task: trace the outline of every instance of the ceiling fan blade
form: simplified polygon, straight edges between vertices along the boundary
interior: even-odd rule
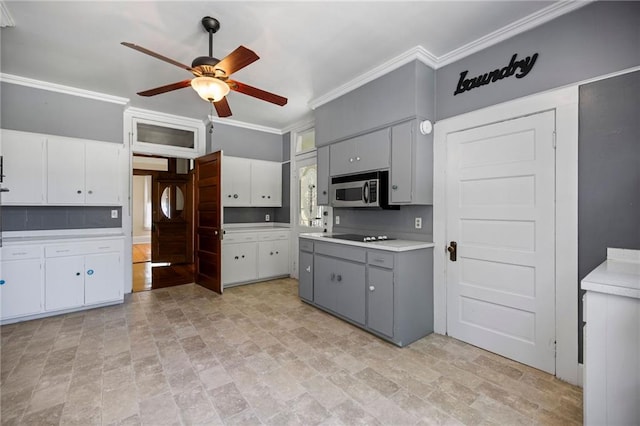
[[[226,74],[226,76],[230,76],[233,73],[245,67],[259,59],[259,56],[251,50],[243,46],[240,46],[215,65],[215,68],[223,70]]]
[[[193,72],[193,69],[191,67],[164,56],[152,51],[145,48],[132,43],[124,42],[120,43],[125,46],[143,53],[166,62],[191,72]]]
[[[214,103],[214,106],[218,115],[218,117],[228,117],[232,115],[228,102],[225,96],[219,101]]]
[[[159,87],[140,92],[137,93],[138,95],[147,97],[156,95],[168,92],[187,87],[191,86],[191,79],[186,80]]]
[[[281,106],[287,105],[288,99],[278,95],[253,87],[240,82],[231,80],[226,80],[232,90],[269,102]]]

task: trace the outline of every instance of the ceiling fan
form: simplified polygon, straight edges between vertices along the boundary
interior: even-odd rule
[[[209,55],[198,57],[189,66],[132,43],[122,42],[123,45],[191,72],[194,78],[136,93],[141,96],[153,96],[190,86],[194,88],[201,98],[213,104],[219,117],[228,117],[232,115],[226,96],[231,90],[278,105],[284,106],[288,99],[228,78],[231,74],[245,67],[259,59],[257,54],[244,46],[240,46],[221,60],[213,57],[213,34],[219,30],[220,24],[218,20],[209,16],[202,18],[202,25],[209,35]]]

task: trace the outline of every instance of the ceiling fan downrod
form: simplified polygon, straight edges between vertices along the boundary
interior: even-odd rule
[[[202,25],[209,35],[209,57],[213,57],[213,36],[220,28],[220,24],[218,20],[211,17],[207,16],[201,19]]]

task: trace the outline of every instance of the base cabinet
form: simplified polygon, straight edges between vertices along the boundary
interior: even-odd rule
[[[71,310],[78,310],[99,305],[122,302],[124,289],[123,283],[124,269],[123,263],[124,244],[121,238],[61,243],[57,240],[30,246],[24,245],[13,245],[2,247],[2,276],[0,282],[1,318],[3,322],[12,322],[46,316]]]
[[[315,241],[301,237],[299,244],[299,295],[302,300],[342,318],[399,346],[404,346],[433,332],[433,248],[427,248],[398,252],[376,250],[340,244]]]
[[[223,241],[222,254],[222,275],[223,285],[228,286],[243,284],[289,275],[289,230],[275,230],[267,228],[262,230],[247,232],[227,232]]]

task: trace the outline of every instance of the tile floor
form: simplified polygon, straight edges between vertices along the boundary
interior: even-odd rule
[[[296,280],[286,279],[228,289],[223,298],[194,284],[133,294],[121,305],[1,327],[1,421],[3,425],[165,425],[216,424],[321,425],[534,424],[580,424],[582,420],[582,391],[538,371],[441,335],[431,335],[405,348],[398,348],[299,301]]]

